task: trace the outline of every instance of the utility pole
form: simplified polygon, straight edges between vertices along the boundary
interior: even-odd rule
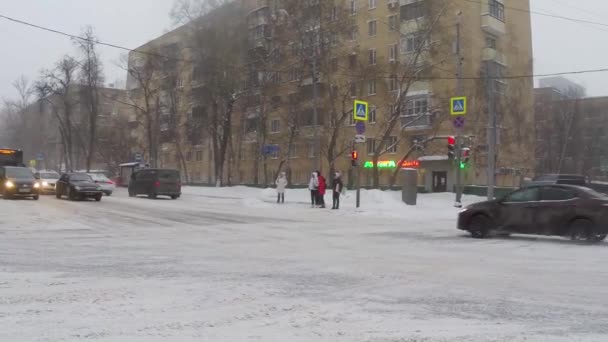
[[[316,58],[317,60],[316,48],[317,47],[313,46],[312,71],[313,103],[313,131],[313,141],[315,157],[313,163],[313,171],[321,170],[320,163],[320,147],[318,129],[318,122],[317,99],[317,71]]]
[[[488,134],[487,132],[488,145],[487,164],[488,162],[487,173],[488,182],[487,196],[488,200],[493,200],[494,198],[496,150],[496,123],[495,100],[495,75],[492,61],[486,61],[486,83],[488,102]]]
[[[462,183],[462,172],[460,167],[462,154],[462,128],[458,127],[456,130],[456,197],[454,206],[459,208],[462,207],[462,194],[463,190]],[[456,41],[455,45],[457,74],[456,92],[456,96],[463,96],[462,83],[462,67],[461,44],[461,13],[460,10],[457,14],[456,33]]]

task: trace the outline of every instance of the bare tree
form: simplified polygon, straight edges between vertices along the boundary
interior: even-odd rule
[[[101,101],[100,88],[102,88],[104,83],[103,68],[97,49],[97,37],[94,32],[92,27],[87,27],[82,34],[83,39],[78,38],[74,38],[74,42],[81,54],[80,69],[80,78],[82,98],[87,110],[88,122],[88,139],[86,153],[86,171],[90,171],[94,156],[96,151],[97,133],[97,123],[100,112]]]
[[[242,88],[243,70],[239,67],[243,61],[242,48],[246,43],[246,26],[244,10],[238,2],[224,1],[209,1],[205,2],[187,1],[177,1],[171,14],[175,22],[186,25],[188,45],[192,54],[195,68],[193,78],[195,84],[193,92],[193,100],[209,108],[206,122],[212,146],[215,182],[217,186],[222,186],[224,182],[227,153],[231,146],[233,118],[236,102],[243,92]]]

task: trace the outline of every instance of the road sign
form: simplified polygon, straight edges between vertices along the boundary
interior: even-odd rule
[[[134,160],[135,162],[139,162],[143,161],[143,157],[141,153],[140,154],[139,152],[134,154]]]
[[[453,121],[453,123],[454,127],[459,129],[464,127],[465,121],[464,117],[460,116],[457,116]]]
[[[44,154],[40,152],[38,154],[37,152],[36,159],[36,160],[41,161],[45,160],[44,159]]]
[[[29,164],[31,168],[35,168],[37,164],[37,161],[35,160],[31,160],[30,159]]]
[[[366,139],[366,136],[364,135],[355,135],[354,140],[355,143],[365,143]]]
[[[356,100],[354,102],[354,107],[353,114],[354,120],[365,121],[369,120],[368,119],[369,107],[368,102]]]
[[[357,123],[355,125],[356,130],[357,134],[361,135],[365,133],[365,123],[362,121],[357,121]]]
[[[467,98],[465,97],[453,97],[450,99],[450,103],[451,115],[465,115],[467,111]]]

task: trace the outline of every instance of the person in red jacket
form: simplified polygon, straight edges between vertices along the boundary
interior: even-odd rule
[[[318,204],[320,208],[325,208],[325,204],[324,197],[326,190],[326,186],[327,186],[325,178],[323,177],[319,171],[317,171],[319,184],[318,191],[318,197],[317,204]]]

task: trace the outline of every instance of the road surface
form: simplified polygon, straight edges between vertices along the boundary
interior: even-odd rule
[[[608,243],[590,246],[552,238],[514,236],[504,239],[473,240],[454,228],[457,210],[451,207],[452,196],[421,196],[419,208],[406,208],[380,194],[357,212],[346,203],[341,211],[313,209],[306,204],[306,191],[288,192],[286,206],[274,205],[272,190],[189,188],[179,201],[129,198],[123,189],[99,202],[71,202],[46,196],[39,200],[0,201],[0,341],[378,341],[606,341],[608,337]]]

